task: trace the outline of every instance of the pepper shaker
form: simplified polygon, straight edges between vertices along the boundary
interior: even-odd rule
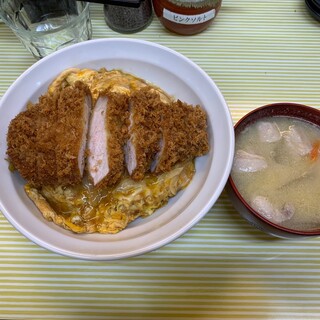
[[[149,25],[152,19],[152,4],[151,0],[105,0],[104,11],[105,20],[108,26],[113,30],[120,33],[134,33],[140,31]]]

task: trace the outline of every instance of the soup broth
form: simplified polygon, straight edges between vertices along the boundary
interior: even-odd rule
[[[260,215],[274,223],[286,228],[302,231],[309,231],[320,228],[320,201],[319,197],[320,189],[320,128],[308,122],[295,118],[276,116],[259,120],[249,126],[238,135],[236,142],[235,158],[231,175],[236,186],[242,196],[250,206],[254,208]]]

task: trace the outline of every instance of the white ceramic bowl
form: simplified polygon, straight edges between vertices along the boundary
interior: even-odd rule
[[[1,127],[0,132],[0,173],[1,177],[0,200],[0,209],[15,228],[32,241],[43,247],[63,255],[92,260],[113,260],[142,254],[156,249],[170,242],[180,236],[197,223],[215,203],[222,191],[230,174],[234,151],[234,133],[232,121],[227,105],[221,93],[210,77],[194,63],[179,53],[157,44],[139,40],[121,39],[99,39],[77,44],[52,54],[34,64],[16,80],[1,99],[0,108]],[[69,67],[120,69],[146,79],[159,86],[175,97],[192,104],[199,104],[207,110],[211,150],[209,154],[196,160],[196,174],[190,185],[175,197],[164,207],[158,210],[148,218],[136,220],[120,233],[114,235],[92,234],[75,234],[45,220],[23,191],[24,182],[17,173],[10,173],[6,159],[6,136],[9,123],[18,113],[24,109],[28,101],[36,102],[39,96],[46,91],[49,84],[60,72]]]

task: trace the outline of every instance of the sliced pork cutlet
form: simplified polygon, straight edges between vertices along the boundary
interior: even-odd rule
[[[35,153],[36,159],[36,175],[33,180],[36,183],[40,186],[46,185],[57,184],[58,182],[57,175],[56,152],[55,154],[56,144],[56,126],[58,121],[57,102],[58,96],[46,95],[40,98],[40,103],[36,111],[38,114],[35,118],[34,126],[37,128],[36,135]]]
[[[7,135],[7,153],[9,162],[20,174],[23,178],[32,184],[38,186],[49,184],[56,178],[55,150],[55,125],[57,121],[56,107],[56,97],[49,95],[42,95],[36,104],[29,103],[27,110],[20,112],[10,123]]]
[[[70,86],[63,89],[59,97],[57,106],[58,112],[58,121],[56,127],[56,149],[57,177],[60,184],[64,185],[67,184],[73,185],[81,183],[83,175],[85,163],[85,155],[89,123],[89,119],[91,111],[91,94],[88,87],[81,82],[76,82],[74,86]]]
[[[157,174],[164,172],[170,171],[177,163],[195,158],[195,157],[205,155],[209,150],[209,146],[207,130],[207,120],[205,111],[199,106],[192,106],[179,100],[170,104],[166,104],[163,109],[161,129],[162,127],[162,139],[160,145],[160,150],[156,157],[155,161],[152,166],[153,172]]]
[[[11,122],[8,130],[7,141],[8,147],[7,152],[10,162],[23,178],[36,187],[46,186],[67,185],[75,184],[80,182],[83,174],[83,159],[85,147],[85,137],[87,133],[86,124],[88,120],[89,111],[90,107],[88,91],[83,84],[78,84],[73,87],[69,87],[64,89],[60,92],[52,94],[46,94],[40,97],[38,103],[34,104],[29,104],[27,110],[20,113]]]
[[[160,125],[161,123],[161,110],[164,104],[161,100],[159,93],[152,88],[148,87],[145,87],[134,93],[130,98],[129,107],[130,118],[129,116],[129,137],[125,147],[126,157],[126,165],[128,172],[132,179],[136,181],[141,180],[144,178],[146,172],[150,171],[150,167],[153,160],[159,149],[159,145],[161,137]]]
[[[128,97],[122,94],[106,92],[100,94],[94,107],[89,126],[87,169],[90,177],[94,185],[98,187],[104,187],[116,184],[120,179],[124,171],[124,145],[127,138],[128,114]]]

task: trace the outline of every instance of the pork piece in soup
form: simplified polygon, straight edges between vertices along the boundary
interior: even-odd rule
[[[247,203],[264,218],[283,227],[300,231],[309,231],[320,228],[320,201],[319,197],[320,183],[320,127],[300,119],[281,116],[275,116],[259,120],[250,125],[237,135],[235,155],[231,176],[238,190]]]

